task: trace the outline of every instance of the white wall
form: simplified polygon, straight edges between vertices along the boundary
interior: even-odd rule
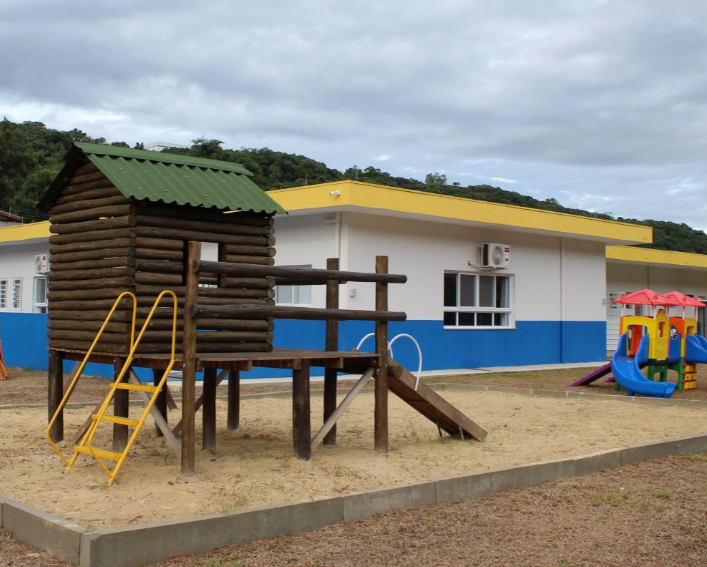
[[[13,243],[0,246],[0,279],[8,279],[10,286],[12,278],[22,278],[21,312],[30,313],[34,312],[34,280],[36,276],[34,259],[36,255],[48,253],[49,243],[45,240],[41,242],[29,243]],[[8,297],[8,308],[1,311],[12,311],[10,301],[12,297]],[[12,291],[11,286],[8,293]]]
[[[562,270],[565,280],[564,320],[604,321],[605,270],[604,244],[564,239],[564,255],[559,238],[490,229],[485,230],[457,225],[418,221],[359,213],[345,213],[343,217],[343,245],[346,250],[346,264],[341,268],[356,271],[374,271],[376,255],[389,255],[389,272],[408,275],[408,284],[390,286],[390,310],[405,310],[411,320],[441,320],[443,312],[443,275],[445,270],[477,272],[468,262],[478,263],[480,246],[488,241],[511,245],[511,268],[496,273],[514,275],[515,319],[530,321],[556,321],[562,318],[563,308],[560,287]],[[372,309],[374,305],[374,284],[351,283],[346,286],[357,290],[354,298],[345,293],[341,304],[351,309]]]
[[[637,291],[641,289],[648,288],[660,293],[666,293],[670,291],[679,291],[686,294],[707,297],[707,271],[703,270],[676,268],[661,266],[654,266],[631,264],[607,263],[607,291]]]

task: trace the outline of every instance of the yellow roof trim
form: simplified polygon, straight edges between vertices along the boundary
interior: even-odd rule
[[[269,195],[288,211],[335,208],[349,206],[428,216],[524,229],[529,229],[634,243],[652,243],[652,228],[644,226],[541,210],[410,190],[348,180],[287,189],[270,191]]]
[[[606,246],[606,259],[611,260],[638,263],[659,264],[675,266],[707,269],[707,255],[700,254],[642,248],[638,248],[629,246]]]
[[[50,237],[49,221],[42,222],[32,223],[0,228],[0,243],[16,242]]]

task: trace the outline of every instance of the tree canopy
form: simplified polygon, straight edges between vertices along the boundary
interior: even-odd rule
[[[341,172],[305,156],[275,151],[268,148],[253,148],[227,149],[222,147],[223,142],[216,139],[199,138],[193,141],[190,148],[169,148],[166,152],[238,163],[253,173],[253,181],[265,190],[277,189],[349,179],[376,184],[551,211],[645,225],[653,228],[653,244],[645,246],[659,249],[707,254],[707,234],[685,224],[666,221],[630,219],[565,207],[554,199],[539,200],[530,196],[488,185],[476,185],[462,186],[458,183],[449,184],[445,175],[436,171],[427,174],[424,181],[396,176],[371,166],[360,168],[355,165]],[[79,130],[61,131],[49,128],[39,122],[14,123],[4,118],[0,123],[0,209],[13,212],[28,222],[46,219],[46,215],[36,210],[36,204],[63,166],[65,156],[73,142],[107,143],[105,138],[93,138]],[[128,143],[117,141],[110,145],[128,147]],[[141,149],[144,144],[138,143],[135,148]]]

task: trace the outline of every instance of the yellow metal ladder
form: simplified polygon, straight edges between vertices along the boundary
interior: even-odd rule
[[[131,292],[121,294],[110,312],[70,386],[65,397],[67,400],[96,343],[119,302],[125,296],[131,296],[133,300],[133,322],[131,334],[131,344],[128,356],[123,366],[98,411],[91,416],[92,422],[88,429],[74,449],[74,454],[69,461],[51,439],[49,433],[55,419],[65,404],[64,399],[47,430],[47,438],[70,470],[80,453],[92,455],[109,477],[108,486],[114,482],[136,440],[139,433],[164,386],[176,360],[177,302],[176,296],[172,291],[166,290],[159,294],[137,338],[134,340],[136,298]],[[132,384],[125,381],[135,356],[136,351],[162,299],[166,295],[171,296],[173,304],[172,333],[170,359],[159,383],[154,386]],[[138,391],[152,394],[139,419],[106,414],[108,408],[118,390]],[[134,428],[123,451],[118,452],[97,448],[92,445],[100,423],[109,423],[128,426]],[[115,465],[111,470],[105,461],[114,461]]]

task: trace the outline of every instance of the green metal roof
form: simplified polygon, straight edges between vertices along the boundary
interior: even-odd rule
[[[239,210],[268,213],[286,213],[281,207],[248,177],[252,174],[242,166],[234,163],[172,154],[85,143],[75,143],[66,165],[76,164],[76,156],[71,155],[77,149],[88,157],[114,184],[125,196],[147,201],[209,208],[214,207],[221,210]],[[64,186],[63,180],[69,172],[65,168],[39,204],[49,208]]]

